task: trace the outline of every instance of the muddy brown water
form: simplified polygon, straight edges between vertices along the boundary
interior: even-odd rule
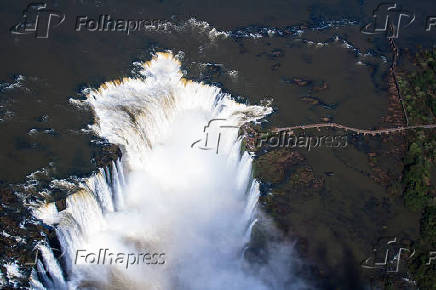
[[[23,88],[5,89],[0,92],[1,132],[0,182],[4,184],[23,182],[25,176],[51,164],[54,178],[62,178],[72,175],[85,176],[93,170],[91,142],[94,137],[79,131],[93,120],[89,112],[76,110],[67,100],[72,97],[80,97],[80,88],[97,87],[101,82],[131,75],[132,63],[138,60],[148,60],[154,51],[170,49],[175,53],[184,51],[183,67],[188,78],[216,84],[236,96],[241,96],[254,104],[265,98],[272,98],[276,111],[269,119],[270,125],[279,127],[318,122],[323,118],[329,118],[335,122],[359,128],[371,128],[384,125],[381,119],[386,114],[387,100],[387,72],[392,57],[385,36],[367,36],[360,33],[360,26],[371,21],[371,12],[377,7],[378,1],[246,1],[72,1],[67,4],[56,1],[48,1],[49,6],[66,14],[65,23],[51,31],[48,39],[35,39],[32,35],[12,36],[8,29],[18,22],[28,1],[5,1],[0,4],[0,83],[13,83],[17,75],[24,75]],[[399,197],[387,196],[385,188],[370,179],[367,152],[352,145],[341,151],[323,149],[303,153],[316,174],[335,173],[326,177],[323,194],[309,197],[295,194],[289,207],[289,222],[297,236],[304,237],[308,242],[308,258],[331,276],[328,287],[351,290],[350,285],[362,287],[368,283],[359,263],[368,256],[377,238],[402,234],[413,238],[418,234],[417,215],[405,210]],[[296,25],[319,26],[322,20],[355,20],[359,24],[314,31],[306,30],[300,37],[218,38],[213,41],[198,28],[169,33],[151,32],[137,32],[128,36],[122,32],[74,32],[75,18],[84,15],[97,18],[101,13],[128,19],[155,19],[182,23],[191,17],[207,22],[218,30],[234,31],[263,26],[283,28]],[[432,1],[400,1],[403,6],[416,13],[416,23],[403,31],[398,42],[400,48],[432,47],[436,32],[425,32],[425,17],[436,11]],[[310,80],[313,86],[298,87],[290,81],[294,78]],[[356,48],[362,53],[373,51],[373,56],[356,56]],[[302,101],[305,96],[318,99],[318,104]],[[318,91],[312,89],[324,83],[328,83],[328,89]],[[347,49],[343,39],[354,46]],[[37,134],[29,134],[30,129],[37,129]],[[329,43],[324,46],[315,43]],[[216,66],[200,65],[208,63]]]

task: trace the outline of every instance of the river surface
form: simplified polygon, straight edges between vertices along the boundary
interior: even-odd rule
[[[0,60],[0,132],[2,136],[0,162],[0,184],[21,183],[33,172],[47,167],[51,178],[86,177],[97,170],[92,160],[96,130],[88,127],[98,112],[105,112],[99,123],[116,116],[122,106],[134,106],[133,115],[141,114],[141,106],[132,101],[114,108],[108,105],[89,102],[85,109],[70,100],[86,100],[87,89],[98,89],[103,82],[130,77],[141,77],[141,64],[151,60],[158,52],[169,51],[181,61],[171,60],[163,70],[170,78],[172,72],[164,71],[180,64],[180,77],[211,86],[205,95],[218,88],[251,109],[267,98],[274,113],[258,114],[269,121],[269,126],[282,127],[319,122],[324,118],[356,128],[388,126],[382,121],[387,109],[387,74],[393,57],[385,35],[368,36],[361,33],[360,28],[371,20],[378,1],[240,1],[72,1],[68,3],[49,1],[47,7],[65,14],[65,21],[57,27],[51,27],[48,39],[38,39],[31,35],[12,35],[8,29],[22,20],[22,13],[28,3],[24,1],[5,1],[0,4]],[[291,238],[307,240],[306,263],[318,265],[328,281],[325,288],[362,289],[369,284],[360,265],[380,237],[400,235],[412,238],[417,235],[417,216],[405,210],[399,200],[386,196],[386,188],[370,180],[367,152],[380,144],[380,140],[376,137],[358,142],[342,151],[327,150],[301,151],[316,174],[324,177],[329,171],[322,194],[314,196],[295,195],[287,216],[292,230]],[[175,152],[173,146],[184,146],[197,137],[179,132],[197,132],[185,128],[201,127],[216,115],[195,112],[174,122],[178,125],[171,129],[154,129],[165,133],[149,144],[160,143],[150,156],[131,155],[139,148],[127,148],[137,141],[114,138],[110,130],[124,130],[122,121],[107,124],[108,131],[97,131],[97,135],[123,147],[123,160],[118,171],[146,171],[155,187],[165,184],[173,188],[160,188],[159,201],[140,200],[141,204],[152,202],[157,205],[168,203],[169,192],[204,191],[202,179],[220,184],[232,176],[244,183],[244,188],[230,197],[222,197],[215,189],[204,196],[221,196],[214,207],[197,209],[227,216],[223,223],[211,223],[219,227],[234,226],[235,252],[243,248],[245,231],[252,217],[234,216],[249,204],[243,193],[255,183],[241,167],[246,160],[233,161],[232,170],[225,170],[225,159],[209,160],[215,167],[203,169],[219,176],[215,181],[183,166],[190,163],[188,152]],[[397,44],[402,48],[432,47],[436,31],[425,32],[425,18],[436,13],[431,1],[400,1],[404,8],[416,14],[414,25],[402,29]],[[75,31],[77,17],[84,16],[95,19],[104,14],[118,19],[142,19],[161,24],[158,29],[128,33],[120,31]],[[174,241],[182,241],[180,228],[191,225],[194,213],[184,214],[192,200],[181,198],[173,206],[163,209],[178,212],[183,219],[171,223]],[[204,281],[194,279],[189,267],[185,276],[168,280],[155,276],[161,286],[176,285],[181,289],[197,289]],[[243,276],[240,289],[270,287],[272,282],[261,277],[250,279]],[[290,83],[293,78],[308,80],[317,85],[328,84],[328,89],[316,91]],[[187,170],[193,180],[200,180],[194,190],[180,189],[186,180],[178,180],[179,173]],[[145,225],[168,229],[142,212],[132,219],[147,221]],[[238,266],[223,263],[218,266],[239,278]],[[94,277],[81,278],[84,273],[75,273],[74,281],[95,281]],[[311,283],[301,282],[296,274],[294,287],[305,287]],[[316,104],[301,100],[307,95],[322,101]],[[129,218],[117,216],[112,230]],[[164,244],[168,253],[180,258],[170,244]],[[174,184],[160,178],[171,171]],[[226,279],[224,271],[222,279],[209,284],[211,289]],[[113,205],[109,212],[123,209],[125,205]],[[204,261],[204,271],[216,265]],[[199,223],[198,230],[203,233],[207,224]],[[134,204],[137,197],[133,194],[127,204]],[[142,180],[129,186],[144,187]],[[228,207],[235,209],[227,215],[223,209]],[[238,144],[236,136],[231,135],[232,144]],[[137,225],[133,224],[132,231],[139,235]],[[121,93],[116,91],[114,98],[122,99]],[[156,209],[149,216],[163,214]],[[240,225],[231,225],[234,219],[241,221]],[[171,163],[180,156],[188,159]],[[240,125],[240,120],[235,120],[229,125]],[[133,275],[139,282],[143,278]],[[218,245],[226,241],[218,239]]]

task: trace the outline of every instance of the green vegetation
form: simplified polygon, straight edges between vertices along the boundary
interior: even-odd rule
[[[417,70],[407,75],[400,78],[399,82],[400,90],[404,98],[406,110],[411,124],[421,124],[433,122],[436,114],[436,49],[426,51],[422,51],[417,54],[415,63]]]
[[[429,258],[429,251],[436,251],[436,214],[435,179],[432,175],[436,158],[436,137],[434,130],[417,130],[408,136],[408,150],[405,156],[402,182],[404,186],[403,196],[406,206],[422,213],[420,229],[420,238],[416,245],[416,255],[410,266],[411,273],[419,288],[420,289],[436,289],[436,265],[426,265]],[[407,75],[403,75],[399,81],[400,90],[404,96],[405,108],[411,125],[436,123],[436,49],[421,52],[416,55],[416,71]]]
[[[417,245],[417,253],[415,258],[409,268],[420,289],[436,289],[436,269],[433,261],[432,265],[427,265],[430,257],[430,252],[436,249],[436,206],[429,206],[424,210],[421,222],[421,237]]]
[[[403,182],[405,186],[404,196],[406,205],[415,210],[421,211],[427,206],[430,201],[431,197],[429,194],[431,185],[430,178],[430,174],[434,161],[434,156],[436,145],[436,138],[430,134],[426,134],[421,130],[420,130],[410,136],[410,144],[404,160],[405,164],[404,176],[403,177]]]

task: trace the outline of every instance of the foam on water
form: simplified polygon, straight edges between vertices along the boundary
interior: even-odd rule
[[[247,153],[240,153],[241,142],[237,128],[246,122],[258,120],[272,112],[270,107],[239,104],[216,87],[185,80],[180,70],[180,62],[170,53],[157,53],[152,60],[142,65],[141,78],[128,78],[103,84],[98,90],[87,90],[86,101],[72,101],[79,105],[89,106],[94,112],[96,122],[90,127],[96,134],[121,147],[123,155],[122,159],[84,181],[81,190],[67,197],[65,210],[58,212],[54,206],[46,206],[35,213],[46,222],[54,224],[62,247],[66,280],[64,281],[52,253],[43,249],[44,267],[50,274],[43,282],[46,287],[69,288],[91,286],[107,289],[260,289],[281,288],[267,283],[262,277],[250,275],[244,269],[243,249],[249,239],[254,222],[256,204],[259,196],[259,185],[251,176],[252,157]],[[112,252],[125,253],[154,252],[165,253],[165,264],[149,265],[138,263],[126,269],[126,265],[98,265],[75,261],[78,248],[97,253],[101,249],[108,249]]]

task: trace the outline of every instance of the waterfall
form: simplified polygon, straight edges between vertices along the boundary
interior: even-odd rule
[[[249,274],[244,268],[243,250],[250,237],[250,232],[255,222],[255,210],[259,194],[259,183],[251,177],[252,157],[246,152],[240,153],[241,140],[238,136],[238,127],[247,122],[259,120],[271,112],[269,107],[240,104],[216,87],[186,80],[182,76],[179,61],[170,53],[157,53],[150,62],[144,63],[140,78],[126,78],[101,85],[98,90],[86,90],[86,101],[72,100],[76,105],[90,107],[94,113],[96,122],[90,126],[96,134],[121,148],[124,157],[82,182],[80,190],[66,198],[67,208],[59,213],[52,204],[37,209],[35,215],[54,226],[62,249],[65,277],[47,246],[41,252],[43,259],[38,262],[39,282],[33,274],[34,285],[43,284],[46,288],[73,289],[80,287],[95,287],[99,289],[271,289],[261,277]],[[161,261],[155,264],[133,263],[98,263],[77,253],[101,253],[104,250],[117,253],[135,254],[142,252],[159,253]]]

